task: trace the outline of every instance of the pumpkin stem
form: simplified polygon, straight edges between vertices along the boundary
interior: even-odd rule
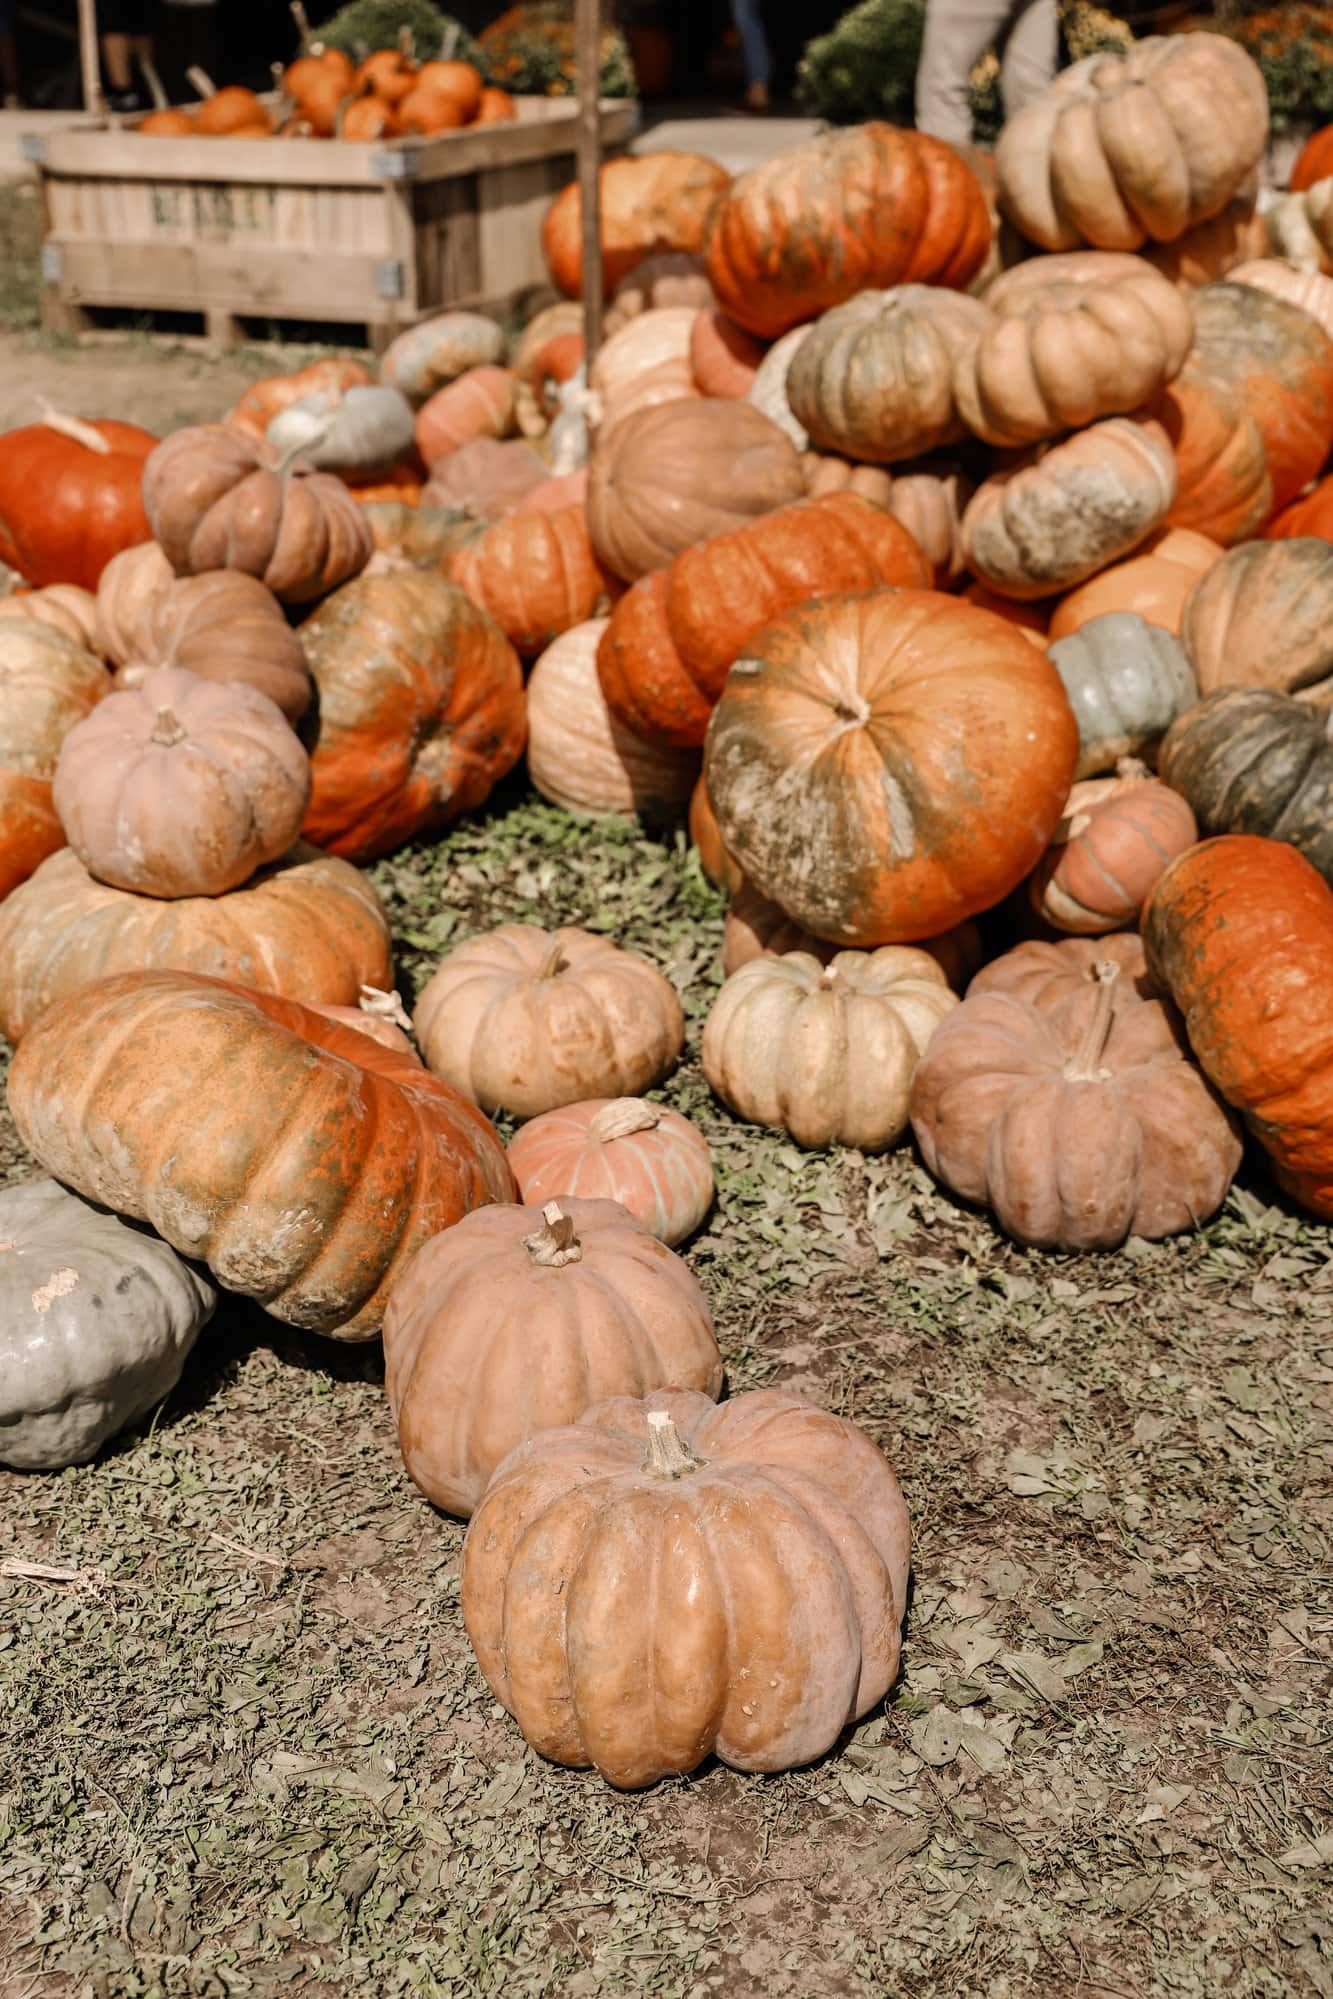
[[[587,1126],[587,1137],[595,1143],[606,1143],[654,1128],[661,1122],[661,1109],[637,1098],[621,1098],[606,1102]]]
[[[154,744],[165,747],[172,747],[184,740],[188,732],[168,705],[157,709],[154,728],[150,739]]]
[[[1125,756],[1118,759],[1115,768],[1116,776],[1122,780],[1135,782],[1148,779],[1152,774],[1141,759],[1131,756]]]
[[[648,1430],[647,1437],[648,1453],[641,1469],[674,1479],[700,1468],[703,1461],[691,1451],[680,1436],[669,1413],[661,1410],[651,1410],[647,1416]]]
[[[186,70],[186,78],[201,98],[208,100],[217,94],[216,86],[207,72],[197,65],[193,65]]]
[[[523,1238],[523,1244],[536,1264],[542,1267],[560,1268],[582,1259],[583,1248],[575,1232],[574,1220],[562,1210],[556,1201],[544,1205],[542,1228]]]
[[[43,425],[99,454],[108,455],[111,451],[111,444],[92,425],[55,409],[45,399],[41,399],[39,405],[41,414],[40,419]]]
[[[311,52],[311,29],[303,0],[291,0],[290,11],[298,33],[300,48],[303,53]]]
[[[411,1031],[412,1022],[402,1003],[400,995],[396,990],[389,992],[364,984],[359,989],[359,1010],[372,1017],[386,1020],[405,1031]]]
[[[1065,1066],[1065,1074],[1071,1080],[1101,1081],[1107,1079],[1109,1072],[1100,1066],[1112,1025],[1114,989],[1120,974],[1120,967],[1112,961],[1100,961],[1092,967],[1091,976],[1097,988],[1094,1010],[1082,1039],[1072,1058]]]
[[[536,975],[540,981],[556,977],[564,969],[563,956],[563,946],[558,937],[551,944]]]

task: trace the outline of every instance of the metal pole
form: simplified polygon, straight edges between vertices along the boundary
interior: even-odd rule
[[[602,336],[603,304],[600,191],[601,134],[600,117],[600,0],[576,0],[577,87],[579,96],[578,161],[582,225],[582,285],[586,366],[589,381]]]
[[[78,0],[78,14],[82,85],[85,110],[91,116],[102,116],[103,108],[100,75],[100,56],[96,6],[96,0]]]

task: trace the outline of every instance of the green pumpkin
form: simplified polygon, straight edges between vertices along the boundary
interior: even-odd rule
[[[1237,687],[1211,693],[1177,720],[1160,746],[1158,774],[1191,804],[1202,835],[1237,833],[1258,835],[1291,844],[1333,883],[1333,745],[1329,740],[1330,716],[1317,707],[1269,689]]]
[[[1178,716],[1198,700],[1198,689],[1188,660],[1178,640],[1170,632],[1148,623],[1137,612],[1119,611],[1101,615],[1049,647],[1048,655],[1063,683],[1079,728],[1079,757],[1075,773],[1076,780],[1112,771],[1121,758],[1150,752]]]

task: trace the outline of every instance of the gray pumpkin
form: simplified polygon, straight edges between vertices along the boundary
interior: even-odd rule
[[[334,472],[371,472],[389,467],[413,446],[415,422],[410,404],[397,389],[378,386],[354,386],[342,391],[317,391],[290,404],[270,421],[265,436],[284,455],[295,456],[319,469]]]
[[[1170,632],[1149,623],[1135,611],[1116,611],[1099,616],[1050,646],[1048,655],[1064,685],[1078,725],[1080,746],[1076,780],[1113,770],[1122,757],[1143,755],[1160,740],[1177,716],[1199,699],[1194,675],[1182,646]]]
[[[1159,775],[1190,803],[1202,834],[1253,834],[1292,844],[1328,880],[1333,882],[1333,744],[1329,743],[1330,717],[1325,711],[1287,695],[1264,688],[1233,687],[1211,693],[1175,721],[1159,752]]]
[[[45,1177],[0,1191],[0,1462],[22,1469],[56,1469],[88,1461],[106,1440],[152,1408],[175,1385],[198,1332],[212,1314],[218,1294],[209,1280],[149,1230],[128,1224]]]

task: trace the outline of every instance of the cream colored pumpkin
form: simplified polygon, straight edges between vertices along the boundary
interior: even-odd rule
[[[888,945],[872,952],[839,952],[826,966],[804,951],[753,959],[726,981],[706,1020],[701,1059],[709,1082],[728,1107],[748,1122],[785,1129],[802,1145],[822,1148],[838,1141],[870,1153],[894,1144],[906,1126],[911,1085],[918,1061],[942,1019],[959,1003],[938,963],[923,950]]]
[[[561,635],[541,654],[532,671],[527,690],[528,764],[533,783],[544,798],[567,809],[600,815],[640,813],[656,822],[684,817],[699,768],[699,753],[649,742],[631,732],[607,707],[597,672],[597,649],[610,619],[591,619]]]
[[[96,611],[97,601],[93,593],[78,585],[58,584],[0,598],[0,618],[22,618],[49,625],[83,649],[98,655],[101,650]]]
[[[146,542],[124,550],[112,558],[101,574],[96,595],[99,649],[115,668],[137,657],[136,631],[148,606],[176,581],[175,570],[157,542]]]
[[[591,386],[601,400],[600,435],[606,436],[622,419],[638,410],[698,394],[690,358],[690,340],[697,312],[694,307],[664,307],[651,309],[628,321],[603,344],[593,364]]]
[[[785,333],[769,349],[760,363],[747,399],[789,436],[798,450],[804,452],[810,443],[808,432],[792,411],[787,384],[790,364],[812,330],[812,324],[803,324]]]
[[[1228,281],[1265,291],[1296,306],[1314,318],[1326,334],[1333,338],[1333,279],[1317,270],[1305,269],[1282,258],[1267,257],[1238,265],[1229,272]]]

